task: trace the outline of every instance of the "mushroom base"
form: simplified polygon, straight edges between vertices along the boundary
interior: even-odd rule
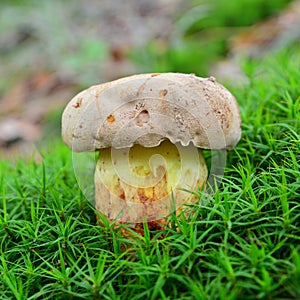
[[[193,146],[187,146],[175,145],[168,141],[164,141],[159,146],[151,148],[146,148],[139,145],[135,145],[129,149],[121,149],[117,150],[112,148],[102,150],[97,161],[94,180],[95,180],[95,205],[97,210],[104,214],[111,220],[117,219],[118,223],[139,223],[146,222],[153,224],[171,214],[175,210],[179,213],[184,204],[199,201],[199,198],[187,191],[194,191],[202,188],[205,184],[207,177],[207,169],[202,152]]]

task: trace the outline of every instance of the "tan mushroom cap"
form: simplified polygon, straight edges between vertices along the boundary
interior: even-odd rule
[[[131,147],[134,143],[146,147],[154,147],[158,145],[164,140],[168,139],[173,143],[180,143],[185,146],[192,142],[197,147],[205,149],[229,149],[234,147],[240,139],[241,133],[241,122],[239,110],[235,98],[227,89],[215,81],[214,77],[200,78],[192,74],[170,73],[160,73],[156,74],[142,74],[127,77],[103,84],[93,86],[75,96],[68,104],[62,116],[62,139],[74,152],[91,151],[107,147],[122,148]]]

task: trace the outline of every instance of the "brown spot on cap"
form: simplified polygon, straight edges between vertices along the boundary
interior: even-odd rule
[[[115,122],[115,118],[111,113],[107,118],[107,122],[111,125]]]
[[[163,97],[167,95],[168,91],[169,90],[163,89],[161,91],[160,89],[159,96],[159,97]]]
[[[75,108],[79,108],[80,107],[82,102],[82,98],[79,98],[73,106]]]

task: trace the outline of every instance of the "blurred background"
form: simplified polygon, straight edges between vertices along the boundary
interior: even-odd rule
[[[242,63],[245,59],[257,60],[284,47],[300,43],[300,1],[282,0],[148,0],[81,0],[71,1],[53,0],[49,1],[27,0],[1,0],[0,7],[0,156],[6,158],[32,155],[43,145],[49,141],[60,139],[60,123],[62,111],[69,100],[79,91],[89,86],[136,73],[155,72],[175,72],[194,73],[200,77],[215,76],[218,81],[230,87],[248,85],[248,79]]]

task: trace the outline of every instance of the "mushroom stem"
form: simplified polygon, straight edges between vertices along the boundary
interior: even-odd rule
[[[191,145],[185,147],[180,145],[174,145],[169,141],[165,141],[156,147],[146,148],[136,144],[132,148],[120,149],[109,148],[101,150],[97,161],[94,180],[95,180],[95,194],[96,208],[110,219],[116,219],[120,222],[132,223],[149,222],[161,219],[170,214],[174,209],[180,211],[184,203],[190,203],[199,200],[196,196],[183,190],[184,189],[193,191],[204,186],[207,178],[207,169],[202,151]]]

